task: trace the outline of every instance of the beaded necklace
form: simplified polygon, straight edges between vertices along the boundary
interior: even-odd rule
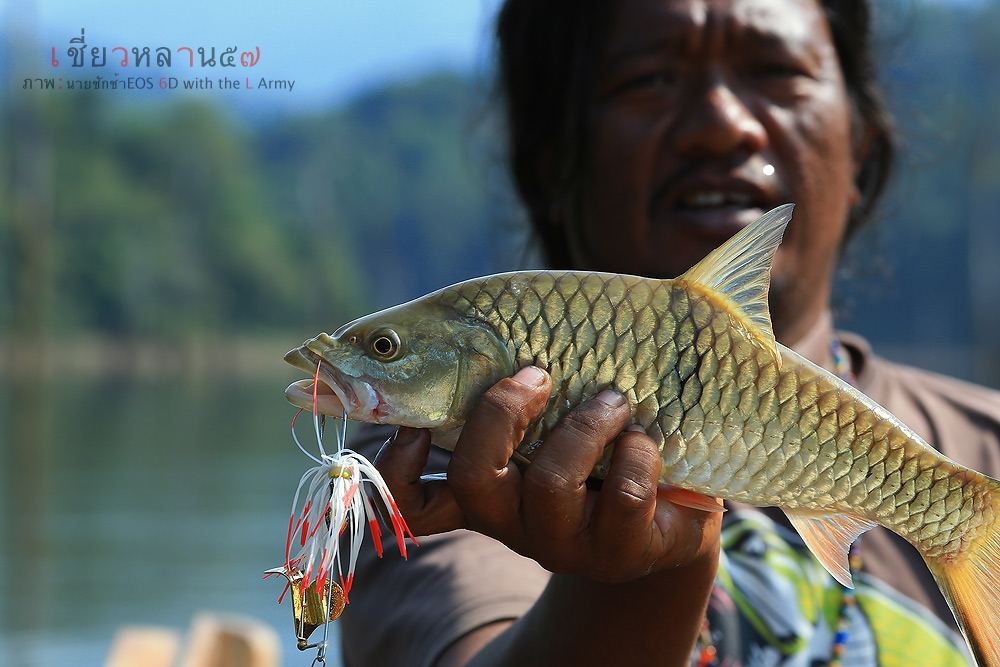
[[[857,603],[855,590],[842,586],[843,590],[828,667],[842,667],[842,660],[848,637],[851,610]],[[840,378],[853,386],[857,386],[857,377],[853,371],[847,350],[837,337],[833,337],[830,344],[830,351],[834,373]],[[707,614],[701,628],[698,640],[700,648],[696,648],[697,657],[695,667],[718,667],[718,652],[712,640]],[[850,573],[860,572],[862,562],[854,543],[850,548],[848,562]]]

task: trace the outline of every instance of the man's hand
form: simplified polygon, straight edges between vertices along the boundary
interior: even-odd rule
[[[450,463],[447,482],[421,482],[420,477],[429,453],[430,437],[426,430],[401,428],[376,461],[412,531],[421,536],[465,527],[492,537],[554,572],[572,574],[604,583],[627,582],[664,569],[716,558],[722,513],[705,512],[656,500],[661,461],[657,445],[636,426],[629,426],[630,409],[623,395],[609,390],[573,410],[552,431],[538,449],[532,462],[522,471],[509,460],[531,422],[540,415],[548,399],[551,381],[546,372],[530,366],[490,388],[469,416]],[[600,491],[588,490],[585,481],[607,445],[615,444],[610,469]]]

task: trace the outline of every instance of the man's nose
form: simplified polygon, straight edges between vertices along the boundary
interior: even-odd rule
[[[719,78],[709,82],[699,91],[687,98],[675,129],[675,147],[681,154],[693,157],[708,155],[723,155],[735,152],[757,153],[768,145],[768,135],[765,127],[745,101],[737,94],[725,80]]]

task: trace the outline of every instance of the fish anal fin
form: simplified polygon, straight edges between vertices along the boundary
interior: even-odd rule
[[[658,498],[664,499],[675,504],[703,511],[712,512],[722,512],[726,511],[719,499],[675,486],[661,483],[658,487],[657,494]]]
[[[785,228],[792,216],[794,204],[785,204],[769,211],[718,247],[679,278],[708,288],[728,301],[736,315],[743,321],[751,335],[765,349],[772,351],[779,366],[781,359],[776,344],[769,313],[767,296],[770,284],[770,270],[774,254],[781,242]]]
[[[824,514],[797,512],[785,509],[785,513],[811,552],[836,580],[846,587],[853,588],[853,584],[848,559],[850,546],[859,536],[877,524],[863,517],[847,514]]]

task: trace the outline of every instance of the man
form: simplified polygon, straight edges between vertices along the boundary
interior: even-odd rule
[[[761,213],[781,203],[795,202],[795,215],[775,258],[770,301],[777,339],[860,386],[947,455],[994,476],[1000,471],[1000,398],[992,392],[888,364],[872,356],[863,343],[834,334],[828,309],[832,276],[842,243],[869,215],[887,177],[893,147],[890,127],[872,82],[866,2],[805,0],[621,0],[612,4],[508,0],[499,17],[501,75],[507,102],[513,175],[552,265],[674,278]],[[909,545],[880,529],[862,538],[858,593],[847,593],[829,578],[778,514],[737,507],[725,517],[656,500],[660,456],[651,438],[628,428],[629,405],[610,391],[582,405],[550,435],[524,471],[508,463],[510,453],[549,395],[548,375],[529,368],[491,388],[469,420],[448,467],[449,490],[431,495],[418,479],[430,451],[427,433],[403,428],[380,455],[379,466],[417,534],[448,533],[428,539],[411,564],[365,561],[365,580],[344,617],[344,651],[348,664],[487,665],[710,665],[883,664],[962,664],[964,649],[945,624],[954,624],[929,574]],[[599,491],[587,490],[586,473],[611,441],[616,445],[612,470]]]

